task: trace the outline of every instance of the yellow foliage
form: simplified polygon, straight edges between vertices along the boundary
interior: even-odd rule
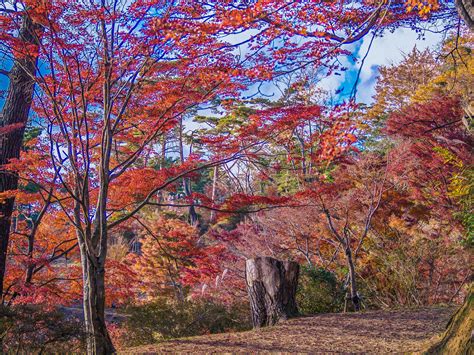
[[[411,94],[411,102],[424,102],[431,99],[434,96],[441,93],[449,93],[451,96],[458,95],[472,101],[474,93],[474,57],[473,53],[474,35],[468,34],[462,37],[451,38],[444,43],[441,56],[441,72],[433,77],[429,82],[421,85]]]
[[[420,16],[424,17],[428,15],[429,13],[438,9],[439,7],[439,1],[437,0],[406,0],[405,3],[407,12],[410,12],[414,10],[417,10]]]
[[[449,191],[450,197],[455,198],[461,198],[469,195],[472,190],[474,185],[472,168],[465,167],[462,161],[454,154],[446,148],[438,147],[433,148],[437,154],[442,158],[445,164],[451,165],[457,168],[458,172],[453,174],[450,178]]]

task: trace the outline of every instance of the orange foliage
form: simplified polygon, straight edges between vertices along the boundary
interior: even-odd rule
[[[187,295],[186,289],[193,288],[199,292],[204,285],[211,283],[220,271],[218,261],[223,248],[219,246],[206,246],[199,239],[196,229],[185,222],[175,219],[168,219],[161,217],[145,221],[148,225],[142,240],[141,254],[133,257],[133,268],[141,282],[138,288],[146,299],[161,297],[172,294],[181,299]]]

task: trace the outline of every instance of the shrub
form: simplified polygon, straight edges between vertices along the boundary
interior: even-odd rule
[[[239,331],[246,330],[251,328],[248,305],[240,304],[229,306],[207,300],[201,300],[178,302],[171,302],[165,299],[161,299],[144,305],[128,307],[128,318],[124,326],[126,330],[122,333],[125,338],[119,342],[124,346],[135,346],[159,342],[166,339],[232,331]]]
[[[339,312],[343,306],[343,289],[341,285],[334,274],[322,268],[303,266],[301,270],[297,294],[297,302],[300,313],[304,315],[319,313]]]
[[[78,352],[84,349],[84,339],[81,322],[74,319],[67,319],[64,314],[58,311],[45,308],[38,305],[20,305],[10,307],[0,306],[0,331],[1,353],[63,353]]]

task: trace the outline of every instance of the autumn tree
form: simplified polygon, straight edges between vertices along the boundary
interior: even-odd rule
[[[52,4],[48,22],[44,24],[39,56],[46,67],[37,80],[38,94],[35,104],[40,126],[45,129],[39,140],[50,147],[41,157],[48,160],[60,187],[54,191],[53,199],[74,227],[81,255],[85,320],[89,353],[108,353],[114,351],[105,324],[105,269],[109,230],[132,217],[144,206],[154,199],[159,191],[175,187],[175,183],[194,171],[220,163],[216,161],[205,163],[202,159],[192,156],[182,163],[161,169],[155,169],[154,163],[159,155],[155,145],[163,135],[176,125],[180,116],[188,109],[221,95],[232,95],[241,86],[231,81],[232,69],[240,66],[238,59],[229,54],[230,49],[216,38],[220,26],[199,20],[206,10],[199,5],[150,3],[138,1],[124,5],[116,0],[76,4],[60,2]]]
[[[350,149],[354,141],[351,123],[352,103],[328,109],[312,103],[295,102],[278,106],[271,105],[255,107],[236,123],[234,131],[214,132],[212,137],[203,137],[201,142],[211,148],[200,154],[185,155],[181,148],[179,160],[165,164],[167,135],[181,125],[186,114],[206,103],[213,102],[223,110],[232,111],[228,104],[252,83],[264,81],[308,67],[325,67],[327,76],[339,68],[336,58],[347,53],[345,45],[356,42],[366,35],[400,23],[416,21],[420,16],[444,14],[453,7],[447,2],[429,2],[427,8],[415,3],[419,11],[408,11],[405,2],[365,2],[355,7],[351,1],[332,3],[317,1],[282,4],[278,1],[234,2],[185,2],[100,0],[75,2],[55,1],[46,3],[41,20],[41,40],[33,44],[42,67],[29,85],[29,98],[35,82],[37,87],[34,109],[43,132],[38,140],[38,158],[48,162],[53,178],[40,183],[42,191],[49,191],[50,200],[73,227],[80,253],[83,279],[83,304],[89,353],[109,353],[115,351],[104,321],[108,236],[123,223],[131,220],[146,206],[162,207],[176,204],[163,199],[166,193],[184,187],[187,199],[180,207],[196,207],[198,198],[189,191],[189,181],[197,172],[243,158],[246,164],[260,167],[266,156],[285,151],[290,165],[301,169],[298,181],[311,181],[315,162],[328,161]],[[249,204],[265,204],[283,200],[275,197],[236,195],[220,207],[228,214]],[[25,1],[20,12],[24,18],[35,18],[35,8]],[[22,32],[18,21],[8,21],[9,35]],[[314,120],[323,124],[322,132],[311,131]],[[9,174],[21,173],[21,163],[11,167]],[[234,49],[245,46],[245,54],[239,56]],[[13,200],[10,195],[7,214],[11,214]],[[26,121],[28,109],[23,111],[22,122]],[[243,34],[245,39],[238,41],[236,34]],[[30,65],[37,56],[28,55]],[[206,206],[215,210],[214,202]],[[3,12],[13,13],[6,6]]]
[[[293,2],[282,4],[278,1],[259,1],[247,3],[229,4],[225,2],[217,2],[214,6],[217,16],[225,16],[225,22],[237,27],[251,29],[255,32],[248,40],[258,48],[258,43],[276,43],[260,56],[266,59],[268,71],[277,76],[295,72],[305,68],[317,67],[330,64],[337,66],[333,60],[339,55],[347,54],[347,46],[358,41],[369,35],[375,36],[381,35],[386,28],[392,29],[402,24],[415,27],[422,21],[444,21],[448,29],[456,27],[456,4],[460,8],[464,1],[457,1],[455,5],[452,1],[439,0],[379,1],[365,1],[355,7],[351,0],[328,3],[316,0],[301,2]]]
[[[403,156],[405,164],[399,167],[397,175],[407,183],[412,202],[416,207],[402,228],[410,231],[414,220],[424,220],[422,234],[435,245],[440,244],[442,259],[447,261],[438,268],[436,259],[432,260],[420,273],[428,271],[429,287],[436,287],[431,292],[438,292],[444,282],[451,282],[447,299],[452,300],[460,295],[466,283],[468,291],[464,304],[453,317],[447,330],[440,341],[433,346],[430,351],[442,352],[447,351],[462,352],[468,348],[469,330],[469,316],[466,311],[472,301],[472,273],[463,267],[468,264],[469,254],[472,243],[472,219],[465,217],[472,214],[472,204],[468,196],[472,194],[472,155],[471,151],[472,139],[470,106],[472,101],[472,57],[469,45],[471,34],[458,32],[456,36],[444,42],[441,55],[435,69],[435,75],[427,82],[419,84],[416,90],[401,93],[406,102],[393,111],[387,110],[388,118],[386,125],[386,131],[395,144],[396,155]],[[402,73],[407,67],[417,68],[418,63],[405,61],[401,66]],[[392,80],[388,77],[381,77],[388,87]],[[455,276],[449,281],[443,271]],[[438,281],[432,283],[433,275],[438,276]],[[453,250],[453,258],[446,250]],[[431,246],[430,255],[436,255]],[[469,250],[461,250],[462,244]],[[401,87],[394,81],[394,87]],[[446,297],[446,293],[440,297]]]
[[[359,311],[362,306],[357,284],[356,259],[367,237],[373,226],[373,220],[383,201],[384,194],[390,189],[392,184],[388,175],[391,168],[390,157],[385,162],[383,157],[365,155],[353,164],[341,165],[334,174],[334,181],[327,184],[320,190],[316,188],[314,199],[316,207],[325,218],[331,238],[339,244],[345,256],[348,271],[346,281],[353,306],[355,311]]]
[[[14,196],[2,196],[6,193],[16,190],[18,186],[18,175],[5,171],[4,167],[10,160],[19,158],[24,134],[30,111],[33,95],[39,50],[39,45],[42,38],[42,23],[45,19],[45,14],[47,10],[46,1],[31,1],[24,4],[13,3],[13,7],[7,2],[2,2],[0,9],[0,25],[2,45],[2,51],[5,56],[5,63],[12,60],[13,64],[12,69],[0,68],[0,75],[6,76],[8,80],[8,92],[0,116],[0,264],[0,296],[3,301],[4,282],[12,214],[15,200]]]
[[[161,297],[165,297],[171,293],[178,301],[183,302],[187,296],[193,292],[204,292],[205,285],[211,284],[221,271],[219,263],[222,247],[218,245],[206,245],[201,241],[196,227],[176,218],[164,218],[155,212],[147,216],[137,216],[135,220],[138,230],[142,231],[143,235],[140,255],[134,256],[133,268],[142,282],[140,288],[144,295],[149,299],[155,299]]]

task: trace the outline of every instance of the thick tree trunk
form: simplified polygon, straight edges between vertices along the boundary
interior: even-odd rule
[[[448,324],[447,328],[441,339],[429,349],[428,349],[426,353],[431,354],[471,354],[473,350],[474,313],[474,284],[471,284],[469,292],[462,306],[453,316]]]
[[[471,30],[472,32],[474,29],[474,1],[472,0],[455,0],[456,7],[460,16]]]
[[[91,262],[90,258],[85,254],[81,247],[81,254],[83,274],[83,303],[85,322],[85,329],[87,337],[87,354],[113,354],[115,350],[106,327],[105,318],[105,270],[104,265],[95,258],[95,262]]]
[[[8,246],[9,242],[10,226],[11,217],[13,210],[14,202],[14,198],[10,198],[1,203],[0,204],[0,297],[1,301],[3,302],[3,289],[4,279],[6,271],[6,265]],[[15,181],[9,181],[2,185],[2,181],[0,184],[0,192],[2,192],[15,189]],[[3,176],[0,176],[0,180],[6,180],[8,179],[3,179]]]
[[[247,288],[250,300],[252,321],[254,328],[274,325],[281,320],[285,320],[298,314],[295,298],[299,273],[299,265],[295,262],[283,262],[270,257],[260,257],[253,259],[246,260],[246,278]]]
[[[352,251],[351,251],[350,247],[347,247],[345,253],[349,271],[349,280],[350,294],[350,298],[353,304],[354,310],[355,311],[360,311],[360,299],[357,290],[357,286],[355,268],[352,255]]]
[[[25,56],[17,56],[14,62],[12,69],[9,74],[9,81],[8,92],[3,109],[0,115],[0,127],[5,127],[14,125],[18,125],[15,129],[7,130],[6,134],[0,135],[0,193],[17,189],[18,185],[18,176],[3,170],[2,166],[8,163],[11,159],[19,158],[22,145],[25,127],[27,122],[34,91],[37,53],[30,53]],[[3,284],[6,268],[6,262],[9,239],[12,211],[13,213],[14,197],[7,199],[0,204],[0,296],[3,296]],[[19,38],[25,45],[25,47],[39,44],[39,33],[40,27],[36,24],[25,14],[19,33]]]
[[[283,305],[286,313],[288,317],[293,317],[298,315],[298,311],[296,301],[296,295],[298,283],[299,273],[299,264],[295,262],[289,261],[283,261],[284,270],[285,270],[284,276],[283,293]]]

